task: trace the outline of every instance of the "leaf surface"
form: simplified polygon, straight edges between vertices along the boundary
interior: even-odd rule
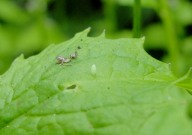
[[[24,134],[43,134],[88,135],[115,135],[119,134],[124,135],[138,135],[149,134],[150,129],[155,134],[163,133],[168,134],[167,130],[171,119],[181,115],[183,119],[184,123],[179,123],[179,120],[175,120],[178,126],[171,126],[171,133],[179,133],[178,125],[188,133],[192,133],[191,122],[185,115],[185,109],[180,110],[180,106],[186,109],[188,99],[187,94],[182,91],[177,89],[176,84],[184,89],[187,85],[187,90],[191,90],[192,86],[188,82],[190,79],[180,81],[172,74],[169,64],[161,62],[153,58],[146,53],[143,48],[144,39],[119,39],[113,40],[105,38],[104,33],[98,37],[87,37],[88,29],[75,35],[75,37],[65,42],[58,45],[54,45],[50,46],[38,55],[26,59],[22,56],[16,59],[9,70],[5,74],[0,77],[0,134],[7,134],[11,135]],[[67,58],[75,52],[77,52],[77,58],[73,59],[68,63],[62,65],[56,64],[56,57],[61,56]],[[168,120],[163,121],[164,115]],[[162,124],[160,128],[158,121]]]

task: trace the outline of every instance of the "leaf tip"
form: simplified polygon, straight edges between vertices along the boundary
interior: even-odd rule
[[[169,70],[171,70],[171,63],[167,63]]]
[[[175,76],[175,75],[172,68],[172,63],[166,63],[169,71],[171,72],[171,74]]]
[[[106,31],[105,28],[99,37],[104,38],[105,38],[105,33]]]
[[[141,37],[142,40],[144,41],[145,40],[145,36]]]
[[[75,37],[80,37],[78,36],[83,37],[87,37],[87,34],[90,32],[91,28],[91,27],[89,27],[83,31],[76,34],[75,33]]]
[[[145,38],[145,36],[141,37],[142,44],[144,44]]]
[[[16,61],[20,60],[24,60],[25,58],[24,59],[24,54],[23,53],[19,55],[15,60]]]
[[[89,27],[82,32],[86,32],[89,33],[91,29],[91,27]]]

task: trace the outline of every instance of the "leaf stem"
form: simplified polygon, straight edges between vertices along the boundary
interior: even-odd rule
[[[179,71],[179,60],[180,56],[178,48],[178,44],[177,35],[176,33],[174,24],[172,19],[171,14],[169,10],[168,1],[166,0],[159,0],[159,6],[160,12],[159,12],[164,26],[165,28],[165,33],[167,38],[168,46],[168,51],[170,58],[170,60],[172,64],[172,69],[175,74],[178,75]]]
[[[141,1],[139,0],[134,0],[134,10],[133,8],[134,12],[134,15],[133,22],[134,20],[133,25],[133,37],[136,38],[140,38],[141,34]]]
[[[104,9],[105,19],[106,17],[105,22],[106,28],[108,31],[112,31],[112,32],[116,30],[116,4],[114,0],[105,0],[103,1],[104,3]]]

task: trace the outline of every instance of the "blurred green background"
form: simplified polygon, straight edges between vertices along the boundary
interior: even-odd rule
[[[105,29],[107,38],[119,38],[132,37],[133,21],[133,6],[134,0],[0,0],[0,74],[3,74],[7,70],[14,59],[21,54],[25,54],[25,58],[37,54],[49,45],[54,43],[56,44],[64,41],[72,37],[76,33],[90,27],[92,28],[89,36],[98,36]],[[176,61],[178,75],[183,75],[192,65],[192,0],[141,0],[142,4],[142,34],[146,39],[144,47],[149,54],[158,59],[169,63]],[[170,44],[174,44],[174,47],[170,48]],[[177,53],[171,54],[172,50]]]

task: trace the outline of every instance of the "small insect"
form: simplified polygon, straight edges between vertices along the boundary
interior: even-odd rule
[[[68,63],[72,60],[71,59],[62,57],[63,56],[58,56],[57,58],[56,56],[57,62],[56,64],[60,64],[63,65],[64,63]]]
[[[70,55],[70,59],[73,59],[77,58],[77,52],[75,51],[76,52]]]

